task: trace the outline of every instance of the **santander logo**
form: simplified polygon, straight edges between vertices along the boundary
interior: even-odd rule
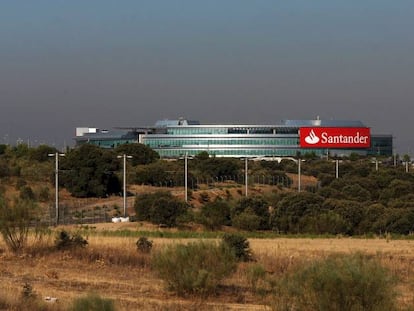
[[[351,127],[347,128],[343,127],[302,127],[299,132],[300,140],[300,147],[311,148],[370,148],[370,129],[363,127]]]
[[[305,137],[305,142],[312,145],[317,144],[320,140],[318,136],[316,136],[316,135],[313,129],[312,129],[309,134],[309,135]]]

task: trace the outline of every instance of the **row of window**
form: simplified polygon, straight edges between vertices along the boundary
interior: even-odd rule
[[[208,150],[209,155],[237,157],[249,156],[252,157],[262,157],[267,156],[267,157],[290,156],[295,156],[298,150],[299,149],[246,149],[242,150],[234,149],[212,150]],[[186,153],[191,156],[196,155],[203,151],[207,151],[207,150],[197,149],[161,149],[157,150],[161,157],[178,157],[182,156]],[[320,149],[316,149],[311,151],[318,155],[322,155],[327,151]]]
[[[223,146],[228,145],[260,145],[283,146],[295,146],[299,144],[299,140],[296,138],[255,139],[231,139],[227,138],[223,139],[205,139],[207,140],[199,139],[159,139],[145,138],[142,142],[152,148],[157,148],[180,147],[190,145],[208,146],[213,145],[219,145]]]
[[[173,135],[187,135],[206,134],[227,134],[227,128],[208,128],[200,127],[202,128],[195,127],[197,128],[167,128],[167,130],[168,134]]]
[[[288,133],[297,134],[299,129],[295,128],[281,128],[261,127],[255,128],[257,127],[233,127],[235,128],[229,127],[230,128],[224,127],[185,127],[181,128],[167,128],[168,134],[175,135],[185,135],[208,134],[248,134],[246,133],[255,134],[265,134],[284,133]]]

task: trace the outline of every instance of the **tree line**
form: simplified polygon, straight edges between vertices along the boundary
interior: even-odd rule
[[[400,166],[394,167],[392,160],[382,159],[381,168],[377,170],[371,159],[353,155],[340,163],[338,178],[336,178],[335,166],[333,162],[318,158],[311,154],[303,155],[302,174],[315,177],[318,182],[318,187],[298,192],[294,189],[285,188],[260,195],[239,199],[224,196],[214,200],[203,200],[200,210],[192,208],[179,199],[166,192],[138,196],[135,205],[138,220],[146,220],[159,224],[174,226],[184,222],[199,222],[211,229],[217,229],[223,226],[232,226],[245,230],[270,230],[282,233],[338,234],[355,235],[370,233],[379,234],[389,232],[408,234],[414,231],[414,175]],[[133,156],[128,162],[128,177],[129,183],[153,185],[157,186],[169,180],[177,181],[170,186],[178,185],[184,178],[184,160],[168,161],[160,159],[157,153],[144,145],[136,144],[128,144],[122,145],[113,150],[102,149],[93,145],[86,144],[74,149],[68,149],[60,160],[60,186],[64,187],[75,197],[83,198],[92,197],[103,197],[121,193],[122,185],[121,178],[122,164],[117,155],[127,154]],[[19,191],[21,200],[32,200],[46,201],[50,199],[46,190],[35,194],[28,186],[28,182],[48,179],[52,184],[54,173],[54,162],[48,155],[58,151],[49,145],[32,148],[22,144],[14,147],[0,145],[0,179],[4,181],[13,176],[17,179],[15,186]],[[224,180],[244,175],[244,163],[238,159],[210,157],[207,153],[201,153],[188,162],[189,178],[193,180],[213,179]],[[249,161],[249,174],[263,176],[263,180],[273,186],[270,176],[289,179],[287,173],[297,173],[297,163],[290,160],[284,160],[279,163],[274,161]],[[0,188],[0,195],[5,191],[3,182]]]

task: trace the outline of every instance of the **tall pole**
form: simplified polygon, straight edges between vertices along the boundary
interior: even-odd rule
[[[126,217],[127,213],[127,189],[126,170],[126,162],[127,158],[131,158],[133,157],[125,154],[121,155],[123,156],[117,156],[117,158],[123,158],[123,203],[124,217]]]
[[[336,174],[335,175],[337,180],[339,176],[339,160],[337,159],[335,160],[336,166]]]
[[[59,217],[59,156],[64,156],[64,154],[61,154],[57,152],[54,154],[48,154],[49,157],[55,157],[55,209],[56,213],[55,218],[55,225],[58,225]]]
[[[185,156],[185,162],[184,160],[185,164],[185,202],[188,202],[188,154],[186,151]]]
[[[245,195],[247,198],[248,194],[248,160],[246,156],[245,161]]]
[[[123,157],[123,203],[124,213],[124,217],[126,217],[127,202],[126,191],[126,154],[124,154]]]
[[[301,192],[301,160],[302,159],[298,158],[298,192]]]
[[[55,202],[56,214],[56,218],[55,222],[57,226],[58,225],[59,215],[59,207],[58,182],[58,174],[59,168],[58,170],[59,164],[59,155],[56,151],[55,156]]]

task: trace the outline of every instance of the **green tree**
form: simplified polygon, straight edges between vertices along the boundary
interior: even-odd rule
[[[162,191],[158,191],[154,193],[150,193],[139,195],[136,198],[134,206],[138,220],[149,221],[155,224],[163,224],[171,227],[176,225],[179,217],[183,215],[187,212],[187,208],[186,203],[182,201],[173,196],[170,192]]]
[[[6,154],[5,153],[7,149],[7,145],[3,144],[0,144],[0,155]]]
[[[29,186],[23,186],[20,190],[20,198],[24,200],[35,200],[35,195],[31,187]]]
[[[138,166],[135,171],[134,183],[139,184],[147,184],[155,186],[162,186],[166,185],[170,186],[184,184],[184,167],[177,162],[172,162],[160,160],[153,163],[143,166]]]
[[[239,214],[235,215],[232,219],[232,225],[236,228],[243,230],[250,231],[254,231],[260,229],[261,219],[250,207],[249,207]]]
[[[316,194],[307,192],[301,192],[299,193],[289,193],[282,197],[275,205],[275,211],[273,214],[273,227],[279,231],[291,233],[310,233],[315,232],[316,228],[315,218],[319,215],[322,209],[322,205],[324,198]]]
[[[337,214],[341,216],[346,223],[346,230],[342,233],[351,235],[356,234],[360,234],[357,229],[359,224],[362,220],[363,216],[363,207],[361,203],[354,201],[348,200],[344,200],[328,199],[323,202],[323,209],[333,211]]]
[[[67,189],[76,197],[104,197],[116,193],[120,193],[121,189],[121,184],[116,174],[120,169],[120,164],[113,151],[103,149],[91,144],[85,144],[67,153],[66,157],[62,158],[61,171],[62,169],[61,178],[62,182]]]
[[[257,196],[253,196],[251,197],[243,198],[238,201],[232,210],[232,221],[243,213],[243,218],[238,220],[246,220],[246,221],[250,220],[253,225],[255,219],[259,218],[259,225],[257,229],[261,229],[265,230],[270,228],[270,221],[269,204],[264,197]],[[252,214],[258,217],[251,217]],[[247,209],[248,213],[244,213]]]
[[[44,162],[50,159],[49,154],[54,154],[58,151],[57,150],[56,148],[45,145],[41,145],[36,148],[31,148],[29,151],[29,156],[30,160],[41,162]]]
[[[223,225],[230,225],[231,221],[230,214],[230,206],[227,201],[221,200],[214,200],[216,201],[206,203],[202,206],[200,214],[202,223],[211,230],[218,229]]]
[[[132,156],[130,163],[134,166],[141,164],[147,164],[155,162],[159,157],[158,153],[149,147],[143,144],[135,143],[130,144],[124,144],[120,145],[115,148],[115,153],[118,155],[126,154]]]
[[[238,159],[230,158],[226,158],[206,157],[205,153],[202,153],[195,157],[192,165],[197,172],[194,175],[206,178],[205,177],[234,176],[240,174],[242,165]]]

